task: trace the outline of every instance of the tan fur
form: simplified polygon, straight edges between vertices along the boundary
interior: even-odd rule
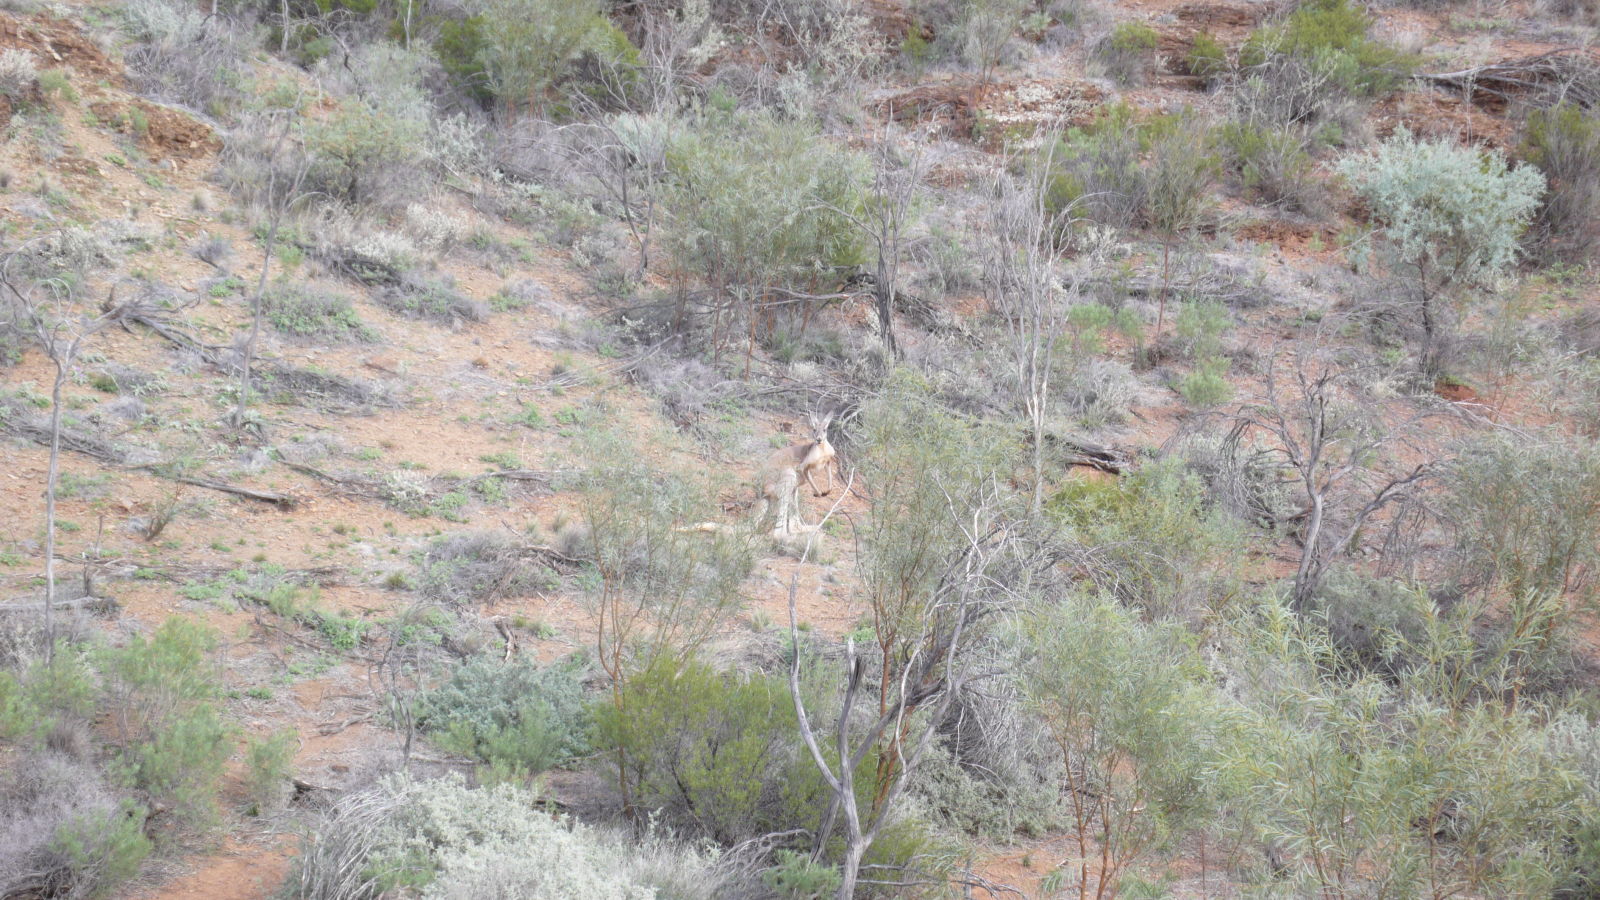
[[[772,534],[783,536],[810,529],[800,517],[799,483],[803,477],[815,496],[827,496],[833,489],[832,465],[837,455],[828,438],[828,429],[833,416],[829,415],[820,419],[810,418],[812,434],[810,441],[777,450],[769,456],[759,475],[760,495],[756,513],[757,529],[763,528],[768,512],[775,507],[776,513]],[[827,475],[827,489],[818,488],[816,477],[823,472]]]

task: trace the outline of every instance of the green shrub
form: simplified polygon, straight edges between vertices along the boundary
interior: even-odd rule
[[[1314,165],[1309,150],[1311,140],[1299,126],[1268,126],[1249,122],[1229,121],[1220,128],[1219,135],[1229,166],[1238,174],[1243,188],[1264,202],[1307,213],[1315,212],[1323,206],[1323,190],[1314,173]]]
[[[1544,174],[1548,187],[1529,232],[1529,243],[1545,261],[1562,260],[1575,263],[1587,259],[1600,239],[1600,117],[1576,104],[1566,102],[1552,108],[1531,110],[1526,118],[1521,143],[1521,156]]]
[[[837,867],[812,861],[808,854],[785,850],[778,850],[775,865],[762,873],[763,883],[785,900],[826,900],[836,895],[840,887],[841,875]]]
[[[124,800],[119,807],[104,813],[80,815],[60,825],[51,837],[50,850],[71,873],[72,889],[55,896],[103,897],[111,894],[135,876],[153,848],[143,829],[144,811],[130,800]]]
[[[475,62],[486,78],[489,89],[506,110],[543,111],[548,103],[548,90],[584,51],[604,52],[610,49],[610,59],[622,59],[626,54],[618,53],[615,42],[617,35],[603,15],[597,0],[491,0],[483,4],[478,28],[461,30],[456,36],[461,42],[475,42]]]
[[[98,691],[96,680],[81,649],[61,641],[51,658],[35,660],[20,675],[0,670],[0,738],[31,742],[39,741],[59,724],[87,722],[94,713]]]
[[[1405,54],[1371,39],[1367,34],[1373,18],[1365,9],[1349,0],[1311,0],[1302,4],[1283,22],[1258,29],[1246,41],[1240,52],[1241,67],[1261,67],[1275,54],[1315,61],[1332,72],[1332,81],[1340,88],[1368,96],[1386,93],[1402,86],[1416,62]]]
[[[1391,270],[1403,282],[1407,311],[1413,312],[1422,333],[1422,370],[1433,377],[1443,372],[1451,329],[1449,304],[1461,288],[1490,284],[1510,268],[1518,254],[1518,242],[1545,189],[1544,178],[1533,166],[1509,167],[1500,152],[1463,147],[1452,140],[1420,141],[1402,129],[1371,153],[1348,156],[1337,168],[1370,207],[1379,225],[1380,249]]]
[[[1207,32],[1199,32],[1194,36],[1186,63],[1189,74],[1199,78],[1205,87],[1210,88],[1220,83],[1230,71],[1230,65],[1226,48]]]
[[[225,762],[232,752],[232,729],[221,721],[214,700],[219,694],[219,677],[209,655],[216,647],[216,634],[208,628],[187,619],[170,618],[148,639],[136,634],[125,647],[104,650],[98,659],[122,747],[115,767],[125,781],[157,804],[175,812],[165,825],[176,832],[203,832],[217,822],[216,801]]]
[[[1147,227],[1173,236],[1197,227],[1211,204],[1210,189],[1220,169],[1220,161],[1213,151],[1212,138],[1196,116],[1186,113],[1158,116],[1141,121],[1135,108],[1119,103],[1103,108],[1093,125],[1071,131],[1050,156],[1051,174],[1045,202],[1054,214],[1071,209],[1093,221],[1120,228]]]
[[[184,833],[203,833],[216,825],[219,815],[216,806],[225,764],[233,749],[233,730],[220,719],[217,708],[210,704],[198,704],[189,710],[171,714],[150,728],[146,737],[124,748],[119,765],[129,784],[157,805],[171,811],[172,820],[167,826]]]
[[[76,90],[71,83],[70,76],[66,69],[55,68],[38,72],[37,79],[38,87],[45,96],[51,98],[57,98],[69,104],[76,104],[79,98]]]
[[[349,297],[339,294],[314,291],[304,284],[281,280],[262,297],[264,317],[277,330],[293,336],[351,343],[377,342],[378,334],[361,321]]]
[[[447,750],[483,760],[497,772],[526,778],[567,762],[585,752],[588,714],[578,679],[581,672],[575,661],[541,668],[529,662],[504,663],[482,655],[456,668],[445,682],[422,693],[417,699],[416,724]]]
[[[660,201],[671,225],[663,240],[677,267],[712,281],[715,288],[745,299],[743,313],[755,316],[772,288],[801,288],[825,271],[836,271],[861,264],[866,259],[861,233],[850,217],[862,213],[866,167],[861,155],[833,144],[806,124],[781,120],[763,113],[722,113],[709,110],[672,139],[667,155],[668,178]]]
[[[1217,406],[1228,401],[1233,396],[1233,388],[1225,376],[1232,362],[1224,356],[1214,356],[1198,360],[1192,371],[1183,375],[1179,382],[1178,391],[1190,406],[1203,409]]]
[[[1444,883],[1476,896],[1548,896],[1571,864],[1562,848],[1578,830],[1585,811],[1573,761],[1550,741],[1535,703],[1512,709],[1495,699],[1464,706],[1442,705],[1402,684],[1392,690],[1375,677],[1351,677],[1318,628],[1272,600],[1260,617],[1242,621],[1225,676],[1242,702],[1223,735],[1215,779],[1235,797],[1231,806],[1246,834],[1272,847],[1272,882],[1295,896],[1319,894],[1414,896]]]
[[[477,322],[485,320],[488,314],[487,304],[469,298],[459,293],[449,281],[406,278],[401,284],[383,288],[377,295],[378,302],[390,310],[405,317],[451,324],[462,322]]]
[[[1141,855],[1170,846],[1215,817],[1221,805],[1204,773],[1214,764],[1212,741],[1217,732],[1220,706],[1188,633],[1179,626],[1144,625],[1137,616],[1112,600],[1071,599],[1042,606],[1026,618],[1023,628],[1027,665],[1019,683],[1065,758],[1068,802],[1073,806],[1079,841],[1095,841],[1102,849],[1101,889]]]
[[[306,121],[301,130],[306,152],[314,162],[306,178],[305,188],[322,192],[330,198],[358,204],[374,199],[380,185],[397,178],[417,177],[427,136],[425,123],[374,104],[348,99],[329,114]]]
[[[1123,85],[1139,83],[1150,65],[1159,42],[1159,34],[1147,24],[1137,21],[1124,21],[1116,25],[1111,31],[1096,47],[1094,57],[1113,81]]]
[[[1449,466],[1443,506],[1454,526],[1465,580],[1497,586],[1505,596],[1516,597],[1531,594],[1577,595],[1580,600],[1593,597],[1600,583],[1600,452],[1592,442],[1557,439],[1542,441],[1496,435],[1467,446]]]
[[[286,728],[261,738],[252,737],[247,742],[246,753],[245,786],[253,814],[263,815],[273,811],[284,802],[296,746],[296,733]]]
[[[1113,482],[1067,479],[1046,507],[1078,543],[1095,549],[1086,568],[1088,577],[1105,590],[1157,617],[1200,618],[1229,604],[1240,589],[1237,555],[1242,551],[1242,537],[1230,518],[1207,504],[1204,483],[1173,459],[1145,465],[1131,475]]]
[[[633,803],[660,813],[666,823],[727,844],[774,831],[803,827],[819,815],[827,792],[810,757],[800,744],[793,703],[784,676],[740,677],[720,674],[705,664],[692,661],[679,667],[662,660],[629,680],[622,707],[603,700],[595,706],[596,746],[612,752],[625,771]]]

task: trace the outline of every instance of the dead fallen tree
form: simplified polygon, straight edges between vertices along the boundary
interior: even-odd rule
[[[1478,103],[1488,99],[1501,103],[1523,102],[1543,106],[1572,103],[1587,109],[1600,105],[1600,54],[1587,48],[1566,48],[1539,54],[1443,73],[1420,73],[1414,78],[1437,87],[1455,89]]]

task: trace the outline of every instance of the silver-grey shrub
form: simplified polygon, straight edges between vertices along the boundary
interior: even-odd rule
[[[1403,128],[1371,152],[1346,156],[1336,167],[1370,208],[1379,226],[1376,235],[1381,256],[1401,284],[1405,301],[1412,309],[1422,332],[1422,370],[1427,374],[1439,374],[1451,326],[1449,304],[1463,288],[1490,285],[1507,273],[1517,258],[1520,239],[1545,189],[1545,177],[1530,165],[1511,167],[1499,151],[1464,147],[1448,140],[1419,140]]]
[[[651,837],[634,844],[620,835],[560,818],[541,810],[536,794],[507,785],[486,789],[471,789],[458,777],[423,782],[396,775],[371,788],[341,798],[310,826],[279,896],[309,900],[365,900],[405,888],[428,900],[450,900],[489,897],[537,897],[547,900],[708,900],[727,895],[728,888],[709,855],[695,848]]]

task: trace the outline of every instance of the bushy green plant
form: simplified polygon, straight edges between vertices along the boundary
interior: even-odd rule
[[[86,722],[95,710],[98,688],[94,675],[81,649],[62,642],[48,658],[35,660],[20,673],[0,671],[0,738],[31,743],[40,740],[59,724]]]
[[[272,811],[284,801],[296,745],[296,735],[292,729],[282,729],[272,734],[248,740],[246,750],[245,786],[253,812],[259,816]]]
[[[130,800],[123,800],[119,806],[111,810],[81,815],[61,824],[51,836],[49,849],[71,874],[71,888],[55,896],[92,898],[108,896],[135,876],[153,848],[143,829],[144,810]]]
[[[1219,804],[1203,774],[1213,763],[1210,744],[1218,723],[1218,703],[1187,632],[1176,626],[1145,625],[1113,600],[1074,598],[1042,606],[1028,617],[1022,631],[1028,659],[1020,684],[1065,758],[1068,802],[1073,806],[1082,861],[1075,867],[1078,880],[1112,886],[1139,857],[1176,841],[1215,816]],[[1093,852],[1101,862],[1091,875],[1088,856]]]
[[[541,667],[527,661],[503,662],[481,655],[452,670],[447,680],[419,695],[415,712],[417,725],[450,751],[479,758],[501,772],[526,778],[567,762],[586,751],[588,713],[578,679],[581,672],[576,661]]]
[[[121,753],[116,767],[128,784],[176,813],[169,826],[178,832],[203,831],[217,821],[216,801],[224,765],[232,750],[232,729],[221,721],[215,702],[220,684],[210,654],[215,648],[216,634],[208,628],[187,619],[170,618],[147,639],[136,634],[124,647],[103,650],[99,662],[120,739]]]
[[[1563,440],[1534,441],[1497,434],[1468,446],[1452,463],[1446,482],[1445,507],[1456,527],[1457,539],[1466,571],[1514,597],[1534,593],[1590,597],[1600,585],[1600,452],[1592,442]]]
[[[541,111],[548,103],[546,92],[584,50],[604,51],[615,36],[596,0],[488,0],[482,7],[476,28],[459,32],[458,40],[475,42],[474,60],[486,77],[490,90],[506,110]]]
[[[1345,157],[1337,169],[1369,205],[1379,225],[1380,250],[1391,269],[1403,282],[1422,332],[1422,369],[1431,376],[1441,373],[1450,326],[1448,304],[1462,288],[1491,283],[1509,269],[1517,257],[1519,240],[1545,189],[1544,176],[1532,166],[1510,167],[1499,151],[1463,147],[1450,140],[1421,141],[1402,129],[1370,153]]]
[[[1239,702],[1223,735],[1215,777],[1235,798],[1236,823],[1271,847],[1274,880],[1295,893],[1416,895],[1447,886],[1459,892],[1489,896],[1546,896],[1568,871],[1569,861],[1559,849],[1578,828],[1584,808],[1573,762],[1551,745],[1537,709],[1511,709],[1492,697],[1478,704],[1442,705],[1407,688],[1391,689],[1378,678],[1340,675],[1342,661],[1318,626],[1296,618],[1285,605],[1268,600],[1258,616],[1240,620],[1236,648],[1225,664]]]
[[[624,767],[634,802],[664,815],[666,823],[726,843],[799,826],[819,816],[827,791],[800,741],[794,708],[784,676],[740,677],[720,674],[701,661],[677,666],[664,660],[631,678],[622,707],[603,701],[595,706],[596,745],[614,751]]]
[[[1252,34],[1241,49],[1240,62],[1243,67],[1259,67],[1276,54],[1316,61],[1332,73],[1332,81],[1341,88],[1365,95],[1375,95],[1393,90],[1402,84],[1416,63],[1408,56],[1367,36],[1373,18],[1364,8],[1350,0],[1311,0],[1301,4],[1283,22],[1263,27]]]
[[[788,850],[779,850],[775,856],[775,865],[762,873],[763,883],[786,900],[826,900],[838,892],[840,881],[840,874],[837,867],[814,861],[806,854]]]
[[[1189,54],[1186,61],[1186,68],[1190,74],[1200,79],[1203,85],[1209,88],[1221,82],[1231,70],[1226,48],[1208,32],[1199,32],[1193,37]]]
[[[372,199],[378,185],[405,172],[417,172],[426,138],[426,122],[405,116],[379,105],[358,100],[346,100],[329,114],[307,121],[302,127],[302,138],[313,163],[304,183],[308,189],[321,191],[332,198],[358,204]]]
[[[1093,221],[1118,227],[1147,227],[1174,236],[1197,228],[1211,203],[1210,189],[1221,168],[1210,135],[1196,116],[1184,112],[1141,120],[1135,108],[1121,103],[1105,107],[1091,126],[1071,131],[1050,157],[1052,172],[1046,201],[1053,213],[1071,209]]]
[[[1219,138],[1229,165],[1238,174],[1242,186],[1268,204],[1279,205],[1303,212],[1313,212],[1322,206],[1322,189],[1313,171],[1314,165],[1309,151],[1310,141],[1302,127],[1292,125],[1271,127],[1252,122],[1234,120],[1226,123],[1219,129]]]
[[[279,331],[298,337],[357,343],[378,341],[378,334],[361,321],[349,297],[341,294],[313,290],[306,285],[283,280],[274,285],[262,298],[263,312],[268,322]]]
[[[1575,103],[1564,103],[1548,109],[1534,109],[1528,113],[1522,136],[1521,155],[1544,174],[1548,187],[1528,234],[1530,245],[1545,260],[1581,261],[1587,259],[1600,239],[1600,117]]]
[[[1159,42],[1159,34],[1147,24],[1137,21],[1125,21],[1117,24],[1095,49],[1094,57],[1113,81],[1123,85],[1138,83],[1150,65]]]
[[[1242,551],[1242,536],[1230,518],[1207,504],[1205,488],[1199,477],[1171,459],[1143,466],[1129,476],[1112,482],[1069,479],[1059,488],[1046,507],[1077,541],[1096,550],[1089,558],[1089,577],[1106,590],[1158,617],[1201,617],[1228,604],[1239,592],[1237,554]]]
[[[663,239],[677,267],[700,276],[741,299],[740,312],[754,317],[763,306],[773,288],[802,288],[828,272],[861,264],[866,259],[861,234],[851,217],[862,212],[866,168],[861,155],[835,145],[804,123],[784,121],[763,113],[729,113],[707,110],[672,140],[667,153],[668,178],[660,199],[672,225]]]

